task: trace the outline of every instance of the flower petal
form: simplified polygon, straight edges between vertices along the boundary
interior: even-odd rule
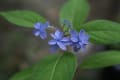
[[[35,36],[39,36],[40,35],[40,31],[35,29],[34,31],[33,29],[33,33]]]
[[[56,40],[51,40],[47,43],[50,45],[55,45],[57,43]]]
[[[40,32],[40,37],[43,39],[47,38],[47,34],[44,30],[43,32]]]
[[[89,37],[88,33],[87,35],[83,29],[81,31],[80,29],[79,37],[80,41],[84,44],[88,44]]]
[[[61,49],[65,51],[67,50],[66,45],[65,47],[64,43],[60,42],[57,42],[57,44],[60,48]]]
[[[40,29],[41,23],[37,22],[38,23],[34,24],[34,28],[36,29]]]
[[[72,42],[65,42],[64,45],[68,46],[72,44]]]
[[[78,37],[78,32],[76,30],[72,30],[70,31],[71,37]]]
[[[53,39],[57,39],[55,35],[54,34],[50,34]]]
[[[83,51],[85,51],[86,47],[86,44],[84,44],[80,42],[79,41],[79,45],[82,47],[80,49]]]
[[[62,40],[59,40],[65,44],[63,45],[67,45],[67,46],[72,44],[72,43],[68,37],[63,37]]]
[[[79,42],[78,37],[74,37],[74,36],[70,38],[72,42],[78,42],[78,40]]]
[[[85,35],[87,35],[83,29],[81,31],[80,29],[79,36],[80,39],[84,39],[88,36]]]
[[[63,32],[59,31],[61,30],[56,30],[55,33],[55,35],[57,39],[61,39],[63,36]]]
[[[61,41],[66,42],[70,41],[71,40],[67,37],[63,37],[61,40]]]
[[[46,21],[46,23],[44,25],[46,28],[50,26],[50,25],[49,21]]]
[[[35,36],[39,36],[40,34],[40,32],[38,31],[34,33]]]

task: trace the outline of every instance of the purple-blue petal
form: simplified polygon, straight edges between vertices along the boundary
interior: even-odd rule
[[[69,42],[71,40],[67,37],[64,37],[60,40],[64,42]]]
[[[55,40],[51,40],[47,43],[50,45],[54,45],[58,42]]]
[[[54,34],[50,34],[53,39],[57,39],[57,38]]]
[[[72,30],[70,31],[71,37],[78,37],[78,32],[76,30]]]
[[[44,25],[46,28],[50,26],[50,25],[49,21],[46,21],[46,23]]]
[[[55,33],[55,35],[57,39],[61,39],[63,36],[63,32],[59,31],[61,30],[56,30]]]
[[[80,47],[81,46],[80,50],[81,48],[81,51],[85,51],[86,45],[87,44],[84,44],[80,42],[79,43]]]
[[[89,40],[89,35],[87,34],[85,34],[84,40],[88,40],[87,41]]]
[[[39,36],[40,34],[40,32],[39,31],[35,31],[34,34],[35,36]]]
[[[79,38],[80,42],[82,42],[84,44],[88,44],[89,37],[88,33],[87,35],[83,29],[81,31],[80,29]]]
[[[70,38],[72,42],[78,42],[79,41],[78,37],[74,37],[74,36]]]
[[[82,30],[84,29],[80,30],[79,35],[79,39],[81,39],[85,40],[89,37],[88,36],[84,30]]]
[[[66,45],[65,47],[64,43],[61,42],[57,42],[57,44],[59,47],[61,49],[65,51],[67,50]]]
[[[40,29],[41,23],[37,22],[38,23],[34,24],[34,28],[36,29]]]
[[[82,40],[81,42],[84,44],[88,44],[90,42],[87,40]]]
[[[70,41],[68,42],[64,42],[64,45],[68,46],[72,44]]]
[[[41,24],[40,29],[42,31],[44,31],[46,28],[46,26],[43,26],[46,24]]]
[[[42,40],[43,39],[47,38],[47,34],[44,30],[43,32],[40,32],[40,36]]]

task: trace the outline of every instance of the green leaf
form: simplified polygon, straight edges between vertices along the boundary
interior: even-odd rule
[[[0,12],[1,17],[2,16],[10,22],[19,26],[30,28],[33,28],[33,25],[37,22],[45,22],[45,19],[38,14],[34,12],[30,11],[24,11],[26,10],[22,11],[16,10],[18,11],[10,11],[4,12]]]
[[[10,79],[11,80],[26,80],[30,77],[33,70],[33,67],[26,69],[16,74],[15,76]]]
[[[73,24],[74,28],[80,27],[80,26],[86,19],[88,15],[89,10],[89,6],[86,0],[70,0],[65,4],[64,5],[61,9],[60,16],[60,21],[63,22],[65,18],[67,20],[68,20]]]
[[[110,66],[120,64],[120,51],[106,51],[104,52],[100,52],[93,55],[89,56],[83,60],[82,64],[79,66],[83,69],[90,69],[101,68]]]
[[[67,52],[67,53],[60,55],[51,55],[42,59],[39,63],[34,66],[34,69],[32,69],[32,72],[27,71],[29,72],[28,73],[24,75],[23,76],[24,79],[23,80],[72,80],[73,77],[76,69],[76,61],[77,63],[76,58],[73,54]],[[22,80],[22,75],[21,77],[20,75],[18,76],[19,75],[15,76],[10,80]],[[23,74],[25,73],[23,70]]]
[[[90,36],[90,38],[93,43],[104,44],[108,44],[119,43],[120,41],[120,24],[115,22],[104,20],[95,20],[97,21],[92,21],[87,23],[83,25],[82,25],[81,29],[85,29],[88,33]],[[81,28],[77,29],[80,30],[80,29]]]

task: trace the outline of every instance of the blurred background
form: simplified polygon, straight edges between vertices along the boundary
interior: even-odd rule
[[[46,43],[48,42],[35,37],[32,33],[32,29],[22,28],[12,24],[7,21],[2,17],[0,15],[0,80],[8,80],[16,73],[34,64],[42,57],[47,55],[48,52],[49,54],[49,47]],[[0,0],[0,11],[20,10],[30,10],[35,11],[39,13],[43,16],[48,20],[49,20],[52,25],[56,26],[60,25],[58,23],[59,18],[59,13],[61,6],[68,0]],[[120,0],[88,0],[89,3],[91,8],[90,7],[90,12],[88,17],[86,20],[86,21],[98,19],[104,19],[120,22]],[[120,80],[120,65],[115,65],[117,66],[112,66],[100,69],[90,70],[84,70],[80,69],[80,66],[77,70],[75,75],[74,80]],[[89,44],[89,45],[85,54],[80,55],[79,53],[76,54],[78,58],[78,62],[80,63],[85,56],[85,55],[89,55],[95,53],[93,52],[97,52],[105,50],[109,50],[113,49],[118,50],[120,49],[120,44],[108,45],[101,45]]]

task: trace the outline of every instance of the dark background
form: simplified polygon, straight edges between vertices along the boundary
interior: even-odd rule
[[[47,42],[33,36],[32,31],[32,29],[22,28],[12,24],[7,21],[2,17],[0,15],[0,80],[8,80],[16,73],[20,71],[25,68],[29,67],[30,65],[34,64],[42,57],[48,54],[49,52],[49,46],[46,44]],[[35,11],[39,13],[43,16],[48,20],[49,20],[52,25],[57,26],[58,24],[58,18],[60,9],[64,2],[68,0],[0,0],[0,11],[20,10],[30,10]],[[88,18],[87,17],[86,21],[90,20],[103,19],[111,20],[113,21],[120,22],[120,0],[88,0],[89,3],[91,8],[90,11]],[[118,64],[116,68],[116,66],[113,66],[95,70],[81,70],[80,67],[78,68],[76,72],[75,79],[73,80],[120,80],[120,67]],[[77,54],[79,62],[80,63],[81,61],[85,56],[86,55],[96,52],[104,50],[116,49],[119,50],[120,48],[119,44],[111,45],[101,45],[89,44],[89,46],[85,54],[85,55],[84,55]]]

